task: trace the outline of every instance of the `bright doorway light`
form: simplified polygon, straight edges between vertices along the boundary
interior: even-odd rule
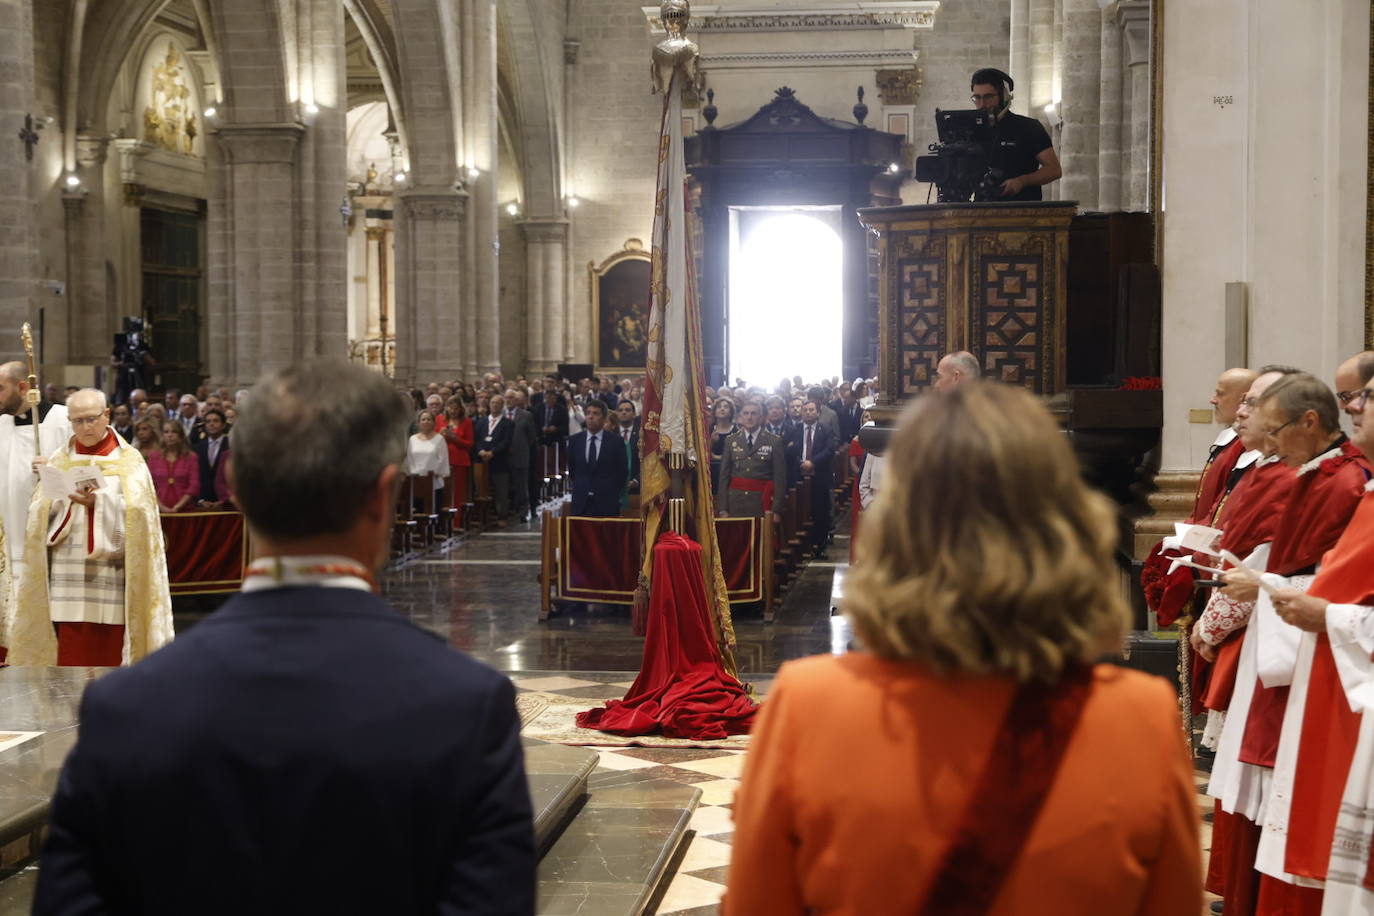
[[[781,378],[801,374],[807,381],[839,374],[842,361],[843,301],[842,290],[842,244],[838,231],[839,207],[783,208],[738,208],[730,208],[731,238],[727,370],[731,385],[737,377],[770,390]]]

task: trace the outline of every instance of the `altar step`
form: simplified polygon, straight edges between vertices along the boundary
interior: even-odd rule
[[[702,791],[670,780],[651,780],[617,786],[614,774],[604,774],[600,781],[611,783],[599,788],[591,778],[600,757],[594,750],[523,739],[528,784],[534,809],[536,842],[540,855],[538,913],[544,916],[575,914],[606,916],[639,916],[648,912],[671,876],[671,867],[681,848]],[[37,867],[30,861],[0,883],[0,914],[28,913],[37,881]],[[39,817],[25,824],[13,823],[3,845],[23,856],[38,850],[47,819],[46,804]]]

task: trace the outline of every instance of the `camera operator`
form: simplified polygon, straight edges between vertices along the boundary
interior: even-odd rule
[[[1014,82],[1008,74],[994,68],[983,68],[973,73],[971,80],[972,101],[977,109],[993,113],[995,120],[993,130],[995,141],[990,157],[990,167],[1005,177],[1001,185],[1003,200],[1038,201],[1042,199],[1041,187],[1062,177],[1062,169],[1048,132],[1038,120],[1010,112]]]

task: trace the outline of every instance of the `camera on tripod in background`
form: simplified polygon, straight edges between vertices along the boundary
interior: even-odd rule
[[[917,157],[915,175],[918,181],[935,184],[940,202],[993,201],[1002,198],[1002,183],[1007,177],[990,165],[994,141],[994,112],[976,109],[948,111],[937,110],[935,116],[939,141],[928,147],[932,155]]]

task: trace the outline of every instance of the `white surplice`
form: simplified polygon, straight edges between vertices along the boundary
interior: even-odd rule
[[[1323,901],[1322,916],[1367,916],[1374,911],[1374,892],[1362,886],[1369,868],[1374,835],[1374,660],[1374,607],[1332,604],[1327,607],[1327,631],[1346,698],[1352,710],[1363,713],[1358,737],[1337,820]]]
[[[14,416],[4,413],[0,419],[0,519],[3,523],[11,564],[12,581],[16,590],[22,578],[25,533],[31,497],[37,484],[37,478],[31,467],[36,456],[32,424],[16,425]],[[72,433],[65,406],[53,405],[40,426],[41,453],[45,458],[68,443]]]

